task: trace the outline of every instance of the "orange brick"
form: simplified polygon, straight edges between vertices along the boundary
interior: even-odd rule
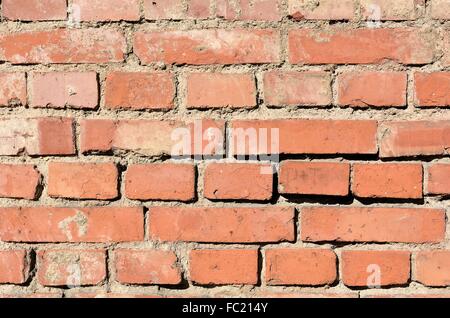
[[[132,165],[128,167],[125,179],[125,192],[127,197],[131,199],[144,200],[170,200],[189,201],[195,199],[195,166],[188,164],[177,164],[165,163],[163,164],[154,164]]]
[[[28,199],[32,200],[36,198],[37,192],[41,177],[40,174],[33,165],[0,164],[0,197],[23,199]]]
[[[313,207],[301,209],[301,236],[303,241],[318,242],[328,241],[347,242],[375,242],[428,243],[437,243],[443,241],[445,237],[445,215],[444,210],[419,208],[406,208],[336,207]]]
[[[430,194],[445,195],[450,194],[450,164],[432,164],[428,169],[428,185],[427,192]]]
[[[208,164],[205,171],[204,188],[204,196],[209,199],[240,200],[268,200],[272,198],[273,188],[273,180],[272,167],[269,165],[232,163],[233,164],[218,163]]]
[[[268,285],[297,285],[312,286],[329,285],[335,282],[337,278],[337,268],[336,270],[337,259],[335,254],[332,250],[322,249],[269,249],[265,251],[266,259],[266,279]]]
[[[311,162],[289,161],[285,161],[281,163],[279,175],[279,193],[286,194],[317,195],[346,196],[349,194],[350,180],[350,165],[346,163],[322,162]]]
[[[174,80],[172,74],[168,73],[141,73],[115,72],[108,74],[106,79],[105,100],[105,107],[115,109],[120,108],[137,110],[142,109],[160,109],[167,110],[173,108],[174,104],[175,90]]]
[[[387,198],[410,199],[418,199],[423,197],[423,170],[421,164],[386,163],[376,164],[353,164],[353,178],[352,191],[357,197],[366,198]]]
[[[118,171],[116,165],[112,163],[83,163],[51,162],[48,167],[48,195],[52,197],[74,198],[85,199],[115,199],[118,195]]]
[[[291,208],[271,207],[259,208],[218,208],[164,207],[155,207],[150,209],[150,220],[148,229],[152,239],[164,241],[216,242],[225,243],[277,242],[294,240],[294,210]]]
[[[217,108],[224,107],[239,108],[252,107],[256,106],[256,87],[254,77],[250,74],[224,73],[191,73],[187,75],[187,108]]]
[[[419,29],[409,28],[370,28],[366,29],[344,30],[339,29],[326,31],[307,29],[290,30],[289,34],[289,62],[295,64],[378,64],[390,60],[400,63],[407,64],[424,64],[432,62],[435,54],[434,41],[427,41],[428,35]]]
[[[408,283],[410,278],[410,252],[406,251],[390,251],[385,250],[377,251],[366,251],[362,250],[354,251],[346,250],[341,253],[342,265],[342,279],[345,285],[355,287],[369,287],[387,286],[404,285]]]
[[[115,242],[142,241],[144,237],[144,230],[143,209],[138,207],[134,208],[118,208],[114,207],[108,208],[63,208],[41,207],[22,207],[20,208],[0,208],[0,217],[3,221],[0,224],[0,240],[7,242]]]
[[[415,104],[418,106],[428,107],[445,106],[450,106],[450,72],[436,72],[432,73],[415,73]]]
[[[403,72],[347,72],[339,75],[337,80],[338,84],[338,104],[343,106],[362,107],[399,107],[406,106],[407,86],[407,75]]]
[[[121,283],[130,284],[145,284],[176,285],[181,283],[181,271],[178,264],[177,256],[172,251],[155,250],[119,249],[114,252],[114,259],[116,271],[116,280]]]
[[[431,251],[422,251],[417,253],[416,260],[416,270],[415,275],[416,281],[420,282],[426,286],[439,287],[443,287],[450,286],[450,251],[446,250],[435,250]]]
[[[275,30],[265,29],[258,29],[254,30],[246,29],[238,29],[226,30],[220,29],[212,30],[204,29],[205,30],[169,31],[136,32],[134,38],[134,52],[143,64],[148,64],[158,62],[162,62],[168,64],[191,64],[195,65],[216,64],[225,64],[266,63],[277,62],[280,60],[279,35]]]
[[[241,250],[194,250],[190,252],[189,262],[190,274],[190,278],[194,283],[202,285],[254,285],[258,283],[258,251],[253,249],[245,249]]]
[[[0,284],[22,284],[26,282],[28,278],[29,272],[29,263],[27,257],[27,252],[24,250],[0,250]]]
[[[61,20],[65,20],[67,16],[67,7],[66,0],[2,0],[2,13],[3,17],[9,20],[38,21]]]

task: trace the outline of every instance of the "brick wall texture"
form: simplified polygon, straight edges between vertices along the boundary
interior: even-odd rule
[[[450,13],[450,0],[1,0],[0,35],[0,297],[450,297]]]

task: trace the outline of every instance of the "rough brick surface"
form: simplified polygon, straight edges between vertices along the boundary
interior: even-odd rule
[[[282,297],[290,298],[449,297],[450,99],[450,0],[0,0],[0,298],[103,298],[140,297],[226,298]]]

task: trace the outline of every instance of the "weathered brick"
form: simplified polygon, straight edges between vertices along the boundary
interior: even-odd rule
[[[380,125],[381,138],[380,141],[380,156],[385,158],[388,157],[410,157],[419,156],[442,155],[447,155],[450,147],[450,121],[445,120],[443,121],[411,121],[385,122]]]
[[[423,169],[421,164],[385,163],[381,163],[367,164],[361,163],[353,165],[352,191],[357,197],[366,198],[387,198],[410,199],[418,199],[423,197]]]
[[[142,241],[144,237],[143,208],[69,208],[35,207],[20,207],[18,208],[0,208],[0,217],[2,221],[0,224],[0,240],[7,242],[109,242]]]
[[[122,62],[124,59],[124,54],[126,45],[124,35],[117,30],[111,29],[99,29],[89,28],[87,29],[58,29],[39,31],[11,32],[0,34],[0,61],[5,61],[15,64],[52,64],[95,63],[101,63]]]
[[[115,199],[118,195],[118,171],[115,163],[90,163],[68,162],[51,162],[48,166],[48,187],[47,191],[49,196],[54,197],[81,199]]]
[[[252,107],[256,106],[256,87],[254,77],[250,74],[226,73],[191,73],[187,75],[187,99],[186,103],[188,108],[209,108],[232,107],[230,108]]]
[[[264,95],[266,103],[271,106],[326,106],[330,105],[332,101],[331,80],[329,73],[325,72],[304,72],[282,71],[272,71],[264,73]]]
[[[109,74],[106,79],[105,102],[106,107],[115,109],[119,108],[132,109],[170,109],[174,107],[175,87],[173,75],[169,73],[141,73],[115,72]]]
[[[164,241],[182,241],[205,242],[238,243],[293,241],[295,236],[294,229],[294,209],[290,208],[275,207],[255,208],[199,208],[155,207],[150,209],[150,213],[149,232],[152,239]]]
[[[212,30],[204,29],[205,30],[169,31],[136,32],[134,38],[134,52],[143,64],[148,64],[158,62],[162,62],[168,64],[191,64],[195,65],[214,64],[276,63],[280,61],[279,34],[277,31],[268,29],[258,29],[254,30],[242,29],[238,29],[226,30],[222,29]]]
[[[373,121],[329,120],[241,120],[243,121],[232,121],[231,143],[231,149],[233,153],[238,155],[253,154],[263,154],[268,152],[272,154],[368,154],[377,153],[376,136],[377,122]]]
[[[302,240],[315,242],[326,241],[351,242],[381,242],[424,243],[435,243],[443,241],[445,237],[445,210],[420,208],[382,208],[360,207],[313,207],[301,209],[301,234]]]
[[[0,250],[0,284],[22,284],[26,282],[28,278],[29,272],[29,262],[27,258],[27,252],[24,250],[12,249],[14,250]]]
[[[181,283],[181,270],[179,267],[177,257],[172,251],[157,250],[123,249],[114,250],[114,259],[116,274],[116,280],[121,283],[130,284],[144,284],[149,285],[153,284],[168,285],[176,285]]]
[[[337,278],[337,268],[336,270],[337,259],[335,254],[332,250],[324,249],[269,249],[265,251],[266,259],[266,272],[265,277],[268,285],[297,285],[312,286],[329,285],[335,282]]]
[[[126,150],[150,156],[172,155],[175,156],[183,155],[188,156],[200,154],[209,155],[215,155],[223,153],[224,133],[224,122],[218,121],[205,120],[190,122],[149,120],[93,120],[81,120],[81,151],[85,153],[90,151],[105,152],[113,150]]]
[[[432,164],[428,169],[428,178],[427,193],[430,194],[446,195],[450,194],[450,164],[442,164],[436,163],[438,164]]]
[[[283,194],[318,195],[345,196],[349,195],[350,181],[350,164],[346,163],[326,162],[311,162],[289,161],[283,161],[280,166],[279,179],[279,192]]]
[[[0,119],[0,138],[2,142],[0,145],[0,155],[15,156],[24,153],[31,155],[71,155],[75,153],[73,125],[73,120],[69,118],[58,118],[54,118],[8,119]]]
[[[140,0],[110,0],[106,1],[102,0],[73,0],[72,5],[73,12],[71,13],[77,15],[76,19],[80,18],[80,21],[136,21],[140,19],[139,5]]]
[[[342,0],[338,1],[332,0],[320,0],[316,1],[304,0],[288,0],[288,6],[289,16],[296,20],[352,20],[355,16],[355,6],[353,0]]]
[[[9,20],[38,21],[61,20],[65,20],[67,16],[67,7],[66,0],[2,0],[2,16]]]
[[[362,107],[397,107],[406,106],[407,86],[407,75],[403,72],[347,72],[341,74],[337,77],[338,89],[338,104],[343,106]]]
[[[2,72],[0,75],[0,106],[8,106],[27,105],[27,89],[25,73],[8,73]]]
[[[418,106],[431,106],[429,107],[443,106],[447,107],[450,106],[450,72],[436,72],[432,73],[415,73],[414,82],[415,80],[415,104]]]
[[[281,20],[281,15],[280,8],[281,2],[278,0],[241,0],[237,1],[231,0],[216,0],[216,16],[229,20],[249,20],[272,21],[277,21]]]
[[[170,200],[189,201],[194,199],[196,194],[195,189],[195,167],[190,164],[180,164],[165,163],[161,164],[152,164],[132,165],[128,167],[125,179],[125,193],[128,199],[147,200]]]
[[[289,31],[289,61],[294,64],[379,64],[388,61],[393,61],[404,64],[424,64],[432,62],[435,54],[435,49],[432,38],[436,35],[427,33],[419,29],[409,28],[369,28],[349,30],[333,29],[327,31],[320,31],[312,29],[296,29]]]
[[[94,72],[58,72],[56,73],[32,73],[30,77],[30,106],[35,107],[64,108],[64,107],[77,108],[86,108],[91,109],[97,107],[99,96],[98,91],[97,74]]]
[[[106,254],[104,250],[83,250],[72,249],[68,250],[41,250],[37,253],[38,259],[38,271],[37,276],[40,284],[46,286],[70,286],[74,287],[90,285],[99,285],[106,277]]]
[[[273,178],[272,167],[269,165],[256,164],[226,163],[212,163],[207,166],[204,173],[204,194],[206,198],[217,200],[268,200],[272,198],[273,188]]]
[[[38,187],[40,183],[40,174],[33,165],[9,164],[0,164],[0,197],[23,199],[35,199],[37,195]]]
[[[206,285],[256,285],[258,282],[258,250],[254,249],[243,249],[239,250],[191,250],[189,257],[190,278],[195,284]]]
[[[450,0],[431,0],[431,14],[434,19],[449,20],[450,20]]]
[[[360,0],[362,12],[362,18],[368,20],[375,21],[373,22],[388,20],[398,21],[407,20],[416,20],[419,16],[418,10],[419,6],[424,7],[426,1],[422,0],[398,0],[394,1],[388,0]]]
[[[342,279],[345,285],[355,287],[364,287],[368,288],[373,287],[405,285],[409,282],[410,276],[410,252],[406,251],[376,250],[378,251],[352,250],[345,250],[341,252],[342,266]]]

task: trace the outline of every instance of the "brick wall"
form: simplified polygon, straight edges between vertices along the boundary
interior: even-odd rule
[[[450,185],[450,0],[48,0],[1,0],[0,63],[0,295],[4,297],[228,296],[295,297],[450,296],[449,198]]]

